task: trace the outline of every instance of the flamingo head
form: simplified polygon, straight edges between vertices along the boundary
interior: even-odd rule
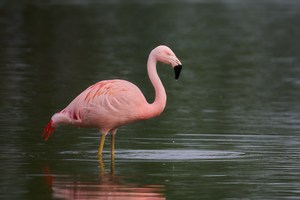
[[[168,47],[163,45],[159,45],[161,46],[156,47],[152,52],[155,56],[157,60],[158,61],[162,62],[166,64],[170,64],[173,68],[175,72],[175,79],[177,80],[179,77],[182,67],[182,65],[180,61],[176,56],[172,50]]]

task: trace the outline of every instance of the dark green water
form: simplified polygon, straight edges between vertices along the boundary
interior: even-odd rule
[[[128,1],[124,3],[117,1],[64,1],[47,1],[31,0],[20,1],[0,1],[0,157],[0,199],[205,199],[300,199],[300,59],[300,2],[296,1],[178,1]],[[53,113],[63,108],[78,94],[88,86],[100,80],[118,78],[129,80],[138,85],[151,102],[155,96],[146,72],[146,63],[149,52],[160,43],[171,47],[185,66],[180,81],[174,81],[173,70],[160,64],[158,70],[167,92],[168,98],[167,106],[163,114],[157,118],[120,128],[116,137],[116,158],[113,175],[111,169],[108,137],[104,153],[104,170],[96,155],[100,134],[95,129],[79,129],[63,127],[56,131],[46,144],[40,137],[43,129]]]

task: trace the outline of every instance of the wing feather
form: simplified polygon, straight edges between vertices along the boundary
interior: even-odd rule
[[[146,102],[145,98],[139,89],[133,84],[129,82],[122,80],[110,80],[99,82],[91,86],[84,91],[73,100],[63,111],[68,113],[69,117],[75,122],[73,123],[80,122],[80,126],[86,124],[91,125],[97,123],[101,126],[105,125],[107,123],[115,121],[116,122],[123,123],[122,120],[127,121],[125,120],[133,119],[137,116],[138,108]]]

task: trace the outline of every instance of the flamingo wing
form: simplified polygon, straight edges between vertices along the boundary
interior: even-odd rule
[[[121,80],[108,80],[99,82],[91,86],[84,91],[73,100],[65,109],[60,112],[67,113],[72,120],[73,124],[78,126],[97,127],[102,129],[105,127],[109,129],[134,121],[138,119],[143,105],[145,105],[147,101],[138,87],[131,83],[127,81]]]

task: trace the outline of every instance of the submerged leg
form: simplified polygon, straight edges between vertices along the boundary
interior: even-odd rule
[[[98,156],[101,157],[102,157],[102,152],[105,140],[106,134],[102,134],[100,142],[100,145],[98,151]]]
[[[104,162],[103,161],[102,156],[98,156],[99,165],[101,177],[102,176],[106,175],[105,174]]]

